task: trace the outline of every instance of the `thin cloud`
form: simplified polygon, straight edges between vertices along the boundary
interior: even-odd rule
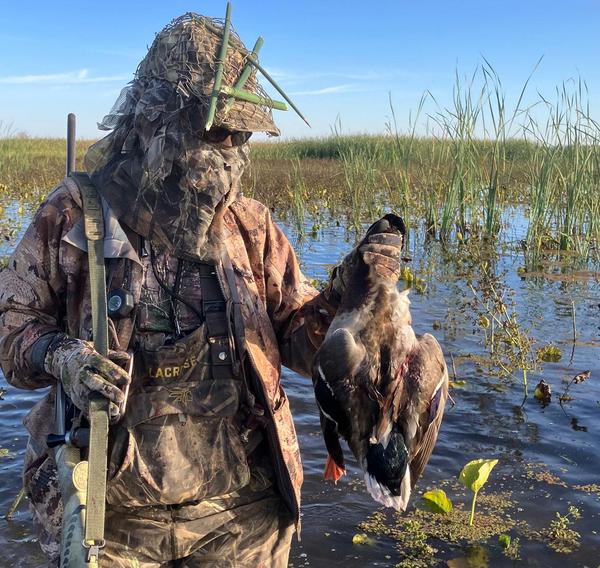
[[[129,78],[123,75],[105,76],[91,76],[88,69],[82,69],[77,71],[49,74],[36,74],[0,77],[0,84],[41,84],[64,85],[111,82],[116,81],[123,81]]]
[[[345,84],[340,85],[332,86],[314,90],[300,91],[292,92],[291,95],[294,96],[315,96],[331,94],[339,93],[356,92],[360,91],[363,89],[355,85]]]
[[[418,74],[409,72],[398,69],[384,70],[365,70],[358,73],[331,70],[320,72],[297,73],[280,69],[273,69],[268,71],[275,79],[289,85],[296,85],[308,83],[321,80],[333,80],[356,81],[374,83],[401,79],[410,80],[425,77],[424,73]]]

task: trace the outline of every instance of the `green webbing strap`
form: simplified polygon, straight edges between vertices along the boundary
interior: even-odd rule
[[[108,401],[99,394],[90,397],[89,409],[90,421],[90,440],[88,458],[87,500],[84,545],[88,550],[87,565],[97,565],[99,550],[105,545],[104,536],[108,434]],[[88,247],[89,274],[91,298],[93,340],[95,349],[104,356],[108,355],[108,323],[105,266],[104,261],[104,226],[102,206],[98,192],[86,173],[73,173],[71,175],[78,185],[82,195],[84,218],[84,226]]]

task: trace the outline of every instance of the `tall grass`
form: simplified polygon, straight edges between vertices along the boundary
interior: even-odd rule
[[[445,103],[426,92],[409,118],[407,130],[400,130],[390,95],[391,118],[383,135],[344,135],[338,121],[331,136],[323,138],[252,143],[253,165],[244,178],[245,191],[275,209],[292,213],[299,233],[303,233],[307,217],[327,213],[339,220],[341,214],[346,216],[345,224],[356,230],[391,208],[403,216],[408,224],[445,240],[471,238],[495,239],[503,233],[503,212],[508,205],[521,206],[529,217],[526,238],[528,249],[539,252],[547,248],[575,252],[584,257],[598,254],[600,243],[600,126],[591,116],[587,87],[582,80],[566,82],[557,89],[553,100],[528,93],[529,76],[514,100],[510,100],[495,69],[486,61],[465,78],[457,72],[451,99]],[[8,135],[0,138],[0,190],[14,199],[26,195],[36,200],[64,176],[65,140],[28,138]],[[81,141],[77,152],[80,158],[91,141]]]
[[[542,98],[546,113],[545,120],[530,116],[525,134],[536,138],[536,151],[528,172],[531,195],[531,213],[527,239],[536,249],[556,245],[562,250],[573,250],[582,255],[591,254],[591,248],[600,242],[600,230],[598,219],[600,208],[600,148],[598,144],[600,129],[598,123],[591,117],[586,84],[581,80],[566,83],[556,89],[555,102]]]

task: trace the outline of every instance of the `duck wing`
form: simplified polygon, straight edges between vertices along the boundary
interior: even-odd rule
[[[418,347],[415,351],[408,368],[408,379],[407,383],[418,397],[418,401],[413,405],[416,415],[410,418],[407,427],[409,434],[413,434],[411,439],[407,439],[410,455],[411,486],[413,487],[423,471],[430,457],[436,443],[443,416],[448,393],[448,374],[446,365],[440,345],[432,335],[426,334],[418,339]]]
[[[339,442],[339,434],[349,440],[352,430],[350,415],[352,410],[351,400],[352,392],[354,388],[353,379],[364,357],[364,349],[356,343],[351,333],[346,328],[338,328],[327,334],[326,338],[315,356],[312,378],[316,401],[319,409],[322,430],[326,446],[329,454],[325,471],[325,479],[332,479],[336,482],[345,471],[344,466],[343,452]]]

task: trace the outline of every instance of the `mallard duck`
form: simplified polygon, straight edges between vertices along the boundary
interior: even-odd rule
[[[443,353],[436,339],[430,334],[416,336],[411,324],[409,289],[399,293],[396,279],[378,277],[359,255],[344,278],[346,285],[338,311],[315,358],[313,369],[313,384],[328,455],[324,478],[336,482],[345,473],[344,458],[339,436],[345,439],[363,471],[367,490],[377,502],[401,511],[406,509],[412,488],[422,473],[436,442],[448,393],[448,375]],[[404,226],[401,219],[394,215],[388,215],[368,229],[367,236],[387,232],[403,233]]]

